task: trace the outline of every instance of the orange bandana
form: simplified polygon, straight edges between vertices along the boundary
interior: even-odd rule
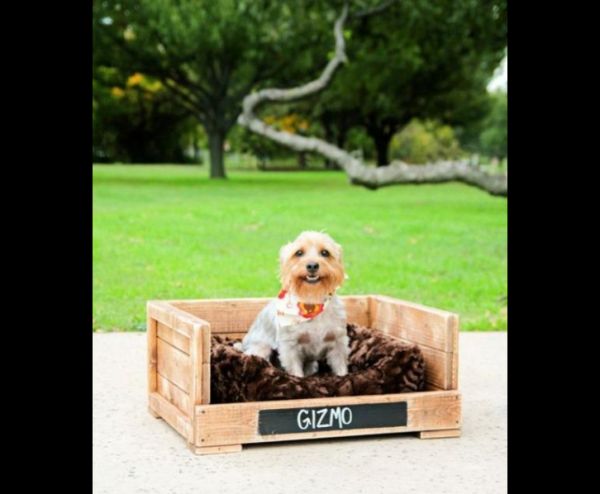
[[[326,297],[322,303],[316,304],[309,304],[302,302],[295,296],[285,290],[281,290],[278,296],[277,303],[277,309],[276,316],[279,327],[282,327],[294,325],[311,320],[323,312],[331,298],[331,294]]]

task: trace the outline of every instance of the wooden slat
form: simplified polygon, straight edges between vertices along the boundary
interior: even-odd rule
[[[202,364],[210,364],[211,352],[211,335],[212,333],[210,325],[203,325],[200,327],[202,344],[201,361]]]
[[[148,315],[167,326],[173,330],[181,333],[191,339],[194,324],[202,324],[207,322],[191,314],[176,307],[168,302],[162,301],[149,301],[147,304],[147,311]]]
[[[182,300],[174,300],[167,302],[172,306],[210,323],[212,334],[245,333],[254,321],[257,315],[272,298],[245,298],[243,299]],[[369,297],[365,295],[348,295],[339,297],[344,301],[348,315],[348,321],[360,325],[367,326],[369,322]]]
[[[201,404],[210,404],[211,380],[210,367],[210,363],[202,364],[202,383]]]
[[[458,346],[459,338],[459,315],[454,315],[450,321],[450,327],[452,336],[453,344],[453,351],[451,363],[450,380],[450,389],[458,389],[459,361],[459,350]]]
[[[202,365],[201,361],[202,357],[203,345],[201,330],[201,326],[195,325],[192,334],[190,352],[190,377],[191,381],[190,386],[190,393],[191,397],[190,402],[190,416],[194,416],[196,405],[201,403],[202,389]],[[195,427],[195,421],[192,425]]]
[[[184,413],[189,416],[190,412],[190,399],[189,394],[171,382],[165,377],[158,374],[157,377],[157,392],[162,396],[180,409]]]
[[[437,391],[442,390],[444,389],[436,385],[429,382],[426,382],[425,389],[425,391]]]
[[[457,429],[460,425],[461,416],[460,395],[455,391],[430,391],[415,393],[292,400],[230,404],[221,404],[196,407],[195,444],[200,447],[217,445],[238,444],[318,438],[419,431],[424,430]],[[258,435],[258,410],[285,408],[297,408],[327,406],[331,407],[367,403],[386,403],[407,401],[408,426],[361,429],[335,430],[301,433]]]
[[[149,395],[149,408],[162,418],[187,440],[192,442],[193,436],[191,421],[182,411],[156,392]]]
[[[414,343],[421,344],[447,352],[452,352],[454,344],[451,326],[451,320],[456,314],[380,295],[372,295],[370,299],[370,308],[371,326],[388,334],[404,338]]]
[[[194,413],[193,410],[196,405],[210,403],[210,337],[211,331],[209,325],[205,324],[194,326],[194,332],[192,340],[191,355],[192,371],[191,382],[192,396],[191,404],[192,410],[190,413]]]
[[[217,299],[195,300],[169,301],[169,303],[180,310],[210,323],[211,331],[216,334],[220,333],[243,332],[247,331],[260,311],[272,298],[248,298],[246,299]]]
[[[340,297],[345,305],[348,323],[356,324],[362,326],[369,326],[369,297],[364,295],[357,295],[355,296],[344,296]]]
[[[158,356],[157,367],[158,373],[165,377],[188,393],[190,392],[192,375],[190,357],[183,352],[179,350],[160,339],[157,339],[157,358]]]
[[[147,370],[148,376],[148,392],[151,393],[156,391],[157,387],[157,322],[153,318],[149,317],[147,319],[147,350],[148,366]]]
[[[425,362],[425,372],[426,382],[430,383],[444,390],[451,389],[456,389],[451,387],[451,367],[454,354],[431,348],[425,345],[418,345],[422,352]],[[408,344],[415,344],[404,338],[393,336],[393,338]]]
[[[418,433],[420,439],[446,438],[457,437],[461,436],[461,429],[447,429],[449,430],[426,431],[422,431]]]
[[[158,322],[157,327],[157,331],[158,337],[168,343],[172,346],[181,350],[189,355],[190,353],[190,338],[187,336],[175,331],[161,322]]]

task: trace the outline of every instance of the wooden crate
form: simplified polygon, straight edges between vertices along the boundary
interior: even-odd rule
[[[349,322],[374,328],[402,341],[418,344],[423,352],[426,365],[426,390],[421,392],[393,394],[222,404],[210,404],[210,343],[212,334],[241,338],[270,298],[152,301],[147,303],[148,373],[149,410],[152,415],[162,418],[184,437],[193,452],[200,454],[240,451],[243,444],[347,436],[390,433],[417,433],[420,438],[456,437],[460,435],[461,415],[461,398],[458,387],[458,318],[455,314],[380,295],[344,296]]]

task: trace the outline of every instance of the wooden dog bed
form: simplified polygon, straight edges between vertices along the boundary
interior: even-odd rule
[[[421,438],[454,437],[460,435],[461,399],[458,389],[458,318],[455,314],[379,295],[341,297],[347,308],[350,335],[357,339],[380,338],[398,350],[405,359],[400,367],[407,380],[385,380],[380,373],[374,374],[376,390],[365,379],[360,386],[349,377],[330,376],[328,385],[319,391],[322,397],[302,398],[308,391],[310,381],[320,377],[291,378],[286,389],[262,394],[256,389],[245,389],[241,394],[216,391],[224,375],[213,359],[218,351],[236,351],[228,346],[234,340],[242,338],[260,310],[268,303],[269,298],[247,299],[148,301],[148,374],[149,410],[156,417],[161,417],[186,439],[193,452],[200,454],[241,451],[241,444],[371,434],[417,432]],[[351,382],[353,396],[345,394],[344,382]],[[216,374],[211,398],[211,362]],[[275,373],[280,370],[264,361],[261,368],[271,367]],[[404,381],[406,388],[391,389],[384,386],[396,386]],[[215,403],[240,398],[247,401]],[[419,366],[424,360],[424,374]],[[355,375],[360,368],[350,369]],[[296,397],[288,400],[286,393]]]

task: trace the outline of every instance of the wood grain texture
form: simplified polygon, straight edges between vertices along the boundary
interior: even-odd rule
[[[149,301],[147,304],[147,311],[148,315],[167,326],[171,329],[184,335],[191,339],[194,324],[206,324],[206,322],[190,313],[180,309],[168,302],[164,301]]]
[[[212,333],[211,328],[209,324],[204,324],[199,326],[199,328],[202,350],[200,356],[200,362],[203,364],[210,364],[211,354],[211,337]]]
[[[421,438],[456,437],[460,434],[461,398],[458,392],[458,348],[459,320],[456,314],[380,295],[362,296],[342,296],[346,306],[349,322],[378,329],[404,342],[418,344],[423,352],[426,365],[426,391],[414,393],[222,404],[210,405],[210,340],[212,333],[241,340],[259,312],[271,298],[161,301],[150,301],[147,306],[148,324],[147,328],[149,412],[154,416],[161,417],[186,438],[195,454],[207,454],[240,451],[244,443],[298,440],[316,438],[404,432],[418,432]],[[407,402],[407,426],[327,430],[296,433],[262,435],[258,434],[258,411],[282,408],[329,407],[360,404],[391,403],[400,401]]]
[[[172,346],[160,339],[157,339],[157,367],[158,373],[165,377],[187,393],[190,393],[192,380],[192,369],[190,356]]]
[[[151,410],[162,418],[187,440],[189,441],[193,440],[192,422],[191,419],[174,405],[157,393],[151,393],[149,397],[149,404]]]
[[[193,413],[190,408],[191,402],[189,394],[170,381],[165,377],[159,374],[157,376],[157,393],[179,408],[182,412],[189,416]]]
[[[215,446],[203,447],[198,447],[191,443],[188,445],[194,454],[201,455],[213,454],[228,453],[236,453],[241,452],[242,448],[242,444],[232,445]]]
[[[425,391],[439,391],[444,389],[436,385],[429,382],[426,382],[425,389]]]
[[[251,298],[235,299],[196,300],[176,300],[168,301],[168,304],[197,318],[207,321],[210,325],[212,334],[226,335],[230,333],[245,334],[259,313],[273,298]],[[369,300],[367,295],[348,295],[340,297],[345,304],[348,316],[348,322],[360,325],[367,326],[369,322]]]
[[[200,404],[210,404],[211,380],[211,373],[210,364],[202,364],[202,382],[201,395],[201,399]]]
[[[157,387],[157,321],[148,316],[147,321],[147,365],[148,393],[152,393],[156,391]]]
[[[450,375],[450,389],[458,389],[459,359],[459,347],[458,349],[459,341],[459,316],[455,314],[451,317],[449,322],[450,326],[450,330],[452,339],[452,355]]]
[[[347,319],[348,323],[356,324],[362,326],[369,326],[370,320],[370,315],[369,308],[370,308],[368,295],[350,295],[348,296],[341,296],[342,301],[344,302],[347,314]]]
[[[202,360],[203,344],[201,326],[199,325],[194,325],[191,340],[189,364],[190,362],[190,376],[191,380],[190,385],[190,416],[193,416],[195,412],[195,407],[197,404],[201,404],[202,390]]]
[[[157,322],[157,334],[159,338],[168,343],[172,346],[184,352],[189,355],[190,353],[190,337],[186,336],[179,332],[175,331],[161,322]]]
[[[451,328],[451,320],[456,314],[381,295],[373,295],[369,297],[370,303],[370,323],[372,327],[388,334],[404,338],[414,343],[447,352],[452,352],[454,344]]]
[[[453,354],[429,347],[425,345],[419,345],[425,361],[425,378],[426,382],[434,385],[443,390],[452,389],[451,382],[451,369],[453,358]],[[412,344],[412,342],[403,337],[391,336],[395,339],[408,344]]]
[[[417,436],[421,439],[448,438],[457,437],[461,436],[461,429],[446,429],[448,430],[424,431],[420,431]]]
[[[223,299],[169,301],[169,304],[184,312],[189,314],[194,317],[204,320],[210,323],[211,332],[215,334],[246,332],[260,311],[272,298],[246,298],[242,299]]]
[[[456,391],[432,391],[426,392],[382,395],[326,398],[212,405],[196,407],[195,442],[197,446],[208,446],[230,444],[240,444],[326,437],[332,437],[419,431],[424,430],[457,429],[460,425],[460,417],[461,413],[460,396]],[[317,431],[284,434],[258,435],[258,411],[281,408],[330,407],[357,404],[398,402],[406,401],[408,409],[408,421],[407,426],[377,428]]]

